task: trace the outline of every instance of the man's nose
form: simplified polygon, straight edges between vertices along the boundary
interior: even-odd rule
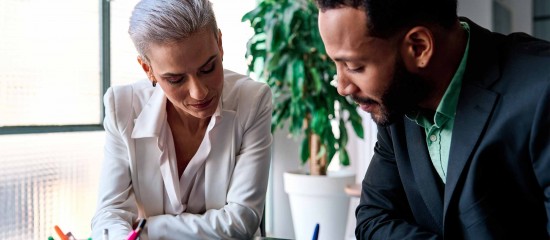
[[[352,95],[358,89],[356,85],[352,83],[349,79],[344,76],[340,74],[339,73],[336,77],[337,85],[337,90],[339,94],[343,96]]]
[[[197,100],[201,100],[205,99],[208,94],[209,90],[205,84],[200,81],[202,80],[196,77],[191,77],[190,81],[189,92],[190,97]]]

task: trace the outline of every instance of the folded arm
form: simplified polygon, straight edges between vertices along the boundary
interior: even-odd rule
[[[193,214],[185,213],[177,215],[161,215],[148,218],[146,231],[150,239],[251,239],[257,231],[262,218],[268,179],[271,154],[271,146],[272,138],[270,130],[271,118],[271,91],[265,86],[259,90],[255,90],[256,97],[249,100],[254,104],[250,113],[243,125],[243,135],[241,145],[237,153],[235,166],[229,184],[225,206],[220,209],[209,209],[203,214]]]

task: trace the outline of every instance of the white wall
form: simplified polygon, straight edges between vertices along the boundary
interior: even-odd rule
[[[458,15],[466,17],[477,23],[479,25],[483,27],[488,29],[492,29],[493,24],[492,17],[492,0],[458,0]]]
[[[458,12],[459,16],[467,17],[481,26],[491,30],[495,24],[493,21],[493,0],[458,0]],[[495,0],[507,7],[512,12],[511,26],[511,32],[524,32],[530,34],[532,33],[533,25],[532,23],[533,19],[533,0]]]
[[[524,32],[532,35],[533,29],[533,1],[527,0],[497,0],[512,11],[512,16],[512,32]]]

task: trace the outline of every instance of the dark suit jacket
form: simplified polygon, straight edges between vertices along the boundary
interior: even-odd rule
[[[454,123],[446,183],[442,183],[431,162],[426,145],[424,130],[414,122],[406,118],[387,127],[380,127],[375,152],[362,184],[362,193],[360,203],[356,211],[357,220],[356,237],[360,239],[550,239],[550,112],[550,43],[535,39],[524,34],[512,34],[508,36],[490,32],[465,19],[470,25],[470,50]]]

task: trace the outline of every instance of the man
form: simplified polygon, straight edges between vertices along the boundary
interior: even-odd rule
[[[337,66],[338,74],[337,88],[340,94],[352,97],[362,109],[370,113],[379,127],[375,152],[362,184],[361,200],[356,212],[357,220],[356,237],[362,239],[549,239],[550,193],[550,43],[522,34],[501,35],[482,28],[466,18],[457,18],[455,0],[316,0],[319,7],[319,29],[328,54]]]

